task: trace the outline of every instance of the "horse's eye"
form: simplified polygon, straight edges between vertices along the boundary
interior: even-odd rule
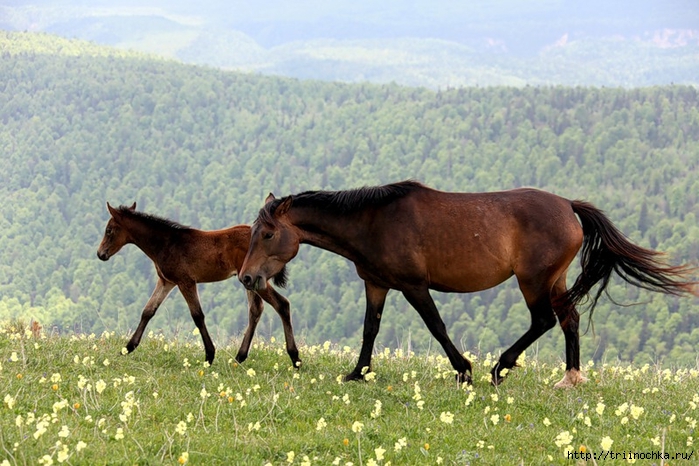
[[[267,240],[271,239],[274,235],[274,233],[272,232],[267,232],[263,234],[263,239]]]
[[[107,228],[105,233],[107,236],[111,236],[113,232],[114,231],[110,228]]]

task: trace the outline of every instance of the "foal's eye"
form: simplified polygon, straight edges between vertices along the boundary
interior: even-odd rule
[[[263,234],[263,239],[267,240],[271,239],[274,235],[274,233],[272,232],[267,232]]]

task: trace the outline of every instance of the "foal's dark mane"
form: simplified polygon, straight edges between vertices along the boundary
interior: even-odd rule
[[[341,191],[308,191],[274,200],[266,204],[259,212],[259,219],[264,222],[270,222],[278,206],[290,196],[293,200],[293,206],[302,207],[313,207],[325,212],[338,214],[342,215],[355,212],[365,208],[382,206],[401,198],[416,190],[425,188],[422,184],[413,180],[408,180],[382,186],[366,187]]]
[[[167,219],[150,214],[133,210],[130,207],[122,205],[115,209],[123,215],[138,219],[150,225],[152,228],[161,230],[165,229],[186,230],[192,229],[189,227],[181,224],[172,220]]]

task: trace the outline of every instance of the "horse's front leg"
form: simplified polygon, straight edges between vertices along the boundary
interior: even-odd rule
[[[246,290],[248,302],[248,324],[240,347],[235,359],[238,363],[242,363],[247,359],[251,343],[254,333],[263,311],[263,306],[262,299],[254,291]]]
[[[176,286],[172,283],[164,281],[162,278],[158,278],[154,291],[143,309],[141,319],[139,325],[126,346],[127,351],[130,353],[136,349],[140,343],[143,334],[147,325],[156,312],[160,305],[172,290]]]
[[[196,282],[190,280],[189,282],[181,283],[178,286],[187,303],[194,322],[200,332],[205,349],[206,361],[210,364],[212,364],[215,356],[215,348],[205,324],[205,317],[199,301]]]
[[[367,371],[371,371],[371,358],[376,337],[378,333],[386,297],[388,289],[373,284],[365,281],[366,303],[366,310],[363,333],[363,340],[357,365],[354,370],[345,376],[344,381],[362,380]]]
[[[286,345],[287,352],[295,368],[301,367],[301,361],[299,357],[299,352],[295,341],[291,319],[289,301],[270,286],[268,285],[265,289],[258,292],[261,298],[272,305],[280,317],[282,322]]]

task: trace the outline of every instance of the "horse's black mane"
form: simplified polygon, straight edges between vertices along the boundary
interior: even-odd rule
[[[424,188],[422,184],[413,180],[408,180],[382,186],[366,187],[341,191],[307,191],[269,202],[260,210],[259,219],[264,222],[269,222],[280,204],[290,196],[293,200],[293,206],[311,206],[329,212],[344,214],[352,213],[367,207],[376,207],[385,205],[395,200],[403,197],[414,190]]]
[[[167,219],[150,214],[133,210],[130,207],[122,205],[117,208],[118,211],[124,215],[140,219],[150,225],[154,228],[159,229],[189,230],[191,228],[175,221]]]

